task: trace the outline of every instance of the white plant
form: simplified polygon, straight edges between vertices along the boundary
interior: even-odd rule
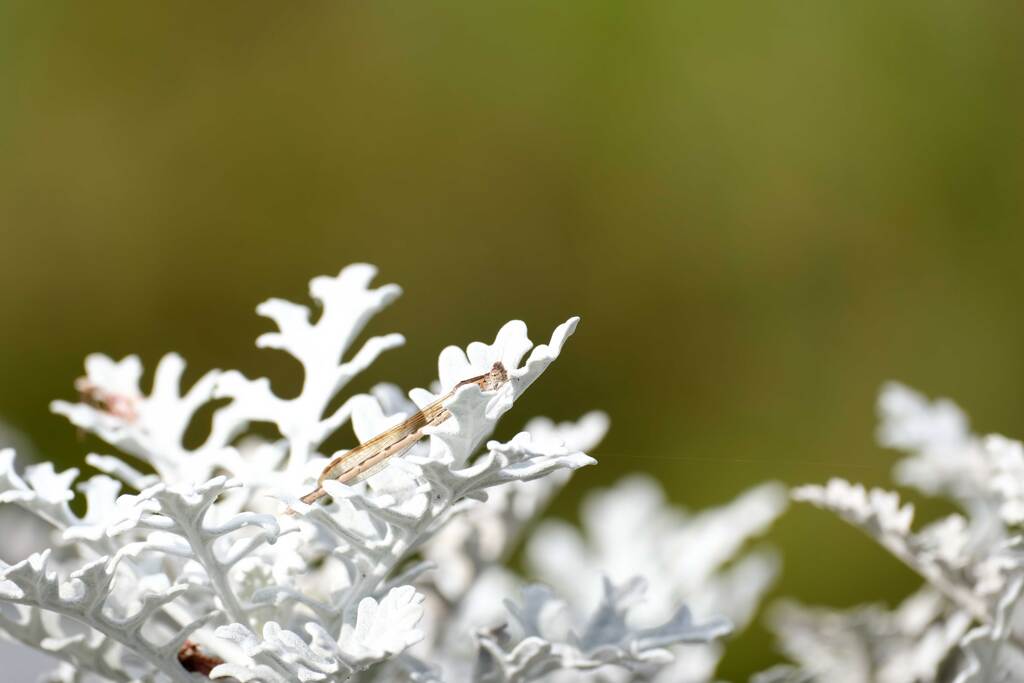
[[[401,293],[395,284],[372,288],[373,267],[359,264],[311,282],[310,294],[320,307],[315,319],[307,306],[271,299],[256,309],[279,327],[257,339],[258,346],[283,350],[298,360],[305,374],[301,391],[294,399],[277,396],[266,378],[250,379],[237,372],[209,371],[187,389],[181,385],[185,362],[173,353],[158,362],[150,394],[141,391],[142,362],[133,355],[118,362],[101,355],[88,356],[78,402],[56,401],[52,409],[126,455],[90,454],[85,461],[101,472],[78,483],[78,469],[57,472],[49,462],[16,471],[14,451],[0,451],[0,502],[18,505],[54,528],[53,547],[14,564],[0,563],[0,628],[8,637],[46,652],[62,662],[47,681],[171,681],[182,683],[215,678],[268,683],[342,681],[365,676],[375,680],[521,682],[586,671],[621,677],[650,677],[687,658],[682,642],[704,647],[730,630],[715,611],[720,603],[738,621],[745,621],[775,567],[770,555],[754,554],[718,578],[716,572],[748,535],[759,532],[782,508],[774,489],[761,489],[726,510],[688,520],[665,517],[657,523],[678,551],[694,553],[698,567],[676,583],[669,577],[684,566],[681,558],[657,557],[649,581],[658,601],[656,612],[630,617],[646,583],[624,564],[597,557],[612,575],[583,614],[574,594],[566,601],[545,587],[526,585],[501,568],[528,525],[573,470],[595,461],[583,452],[602,438],[606,419],[597,413],[565,426],[537,420],[508,442],[487,441],[498,420],[557,357],[578,323],[574,317],[556,328],[548,343],[533,346],[519,320],[502,326],[493,343],[446,348],[439,356],[437,387],[402,393],[392,384],[337,402],[338,393],[382,353],[404,343],[400,334],[371,337],[351,352],[369,319]],[[497,361],[508,369],[509,381],[494,392],[465,385],[446,404],[453,417],[425,431],[427,437],[368,481],[354,486],[326,481],[330,504],[305,505],[296,498],[313,484],[328,458],[320,446],[347,422],[362,441],[401,421],[464,379],[487,371]],[[227,400],[214,409],[211,431],[199,446],[189,449],[182,440],[206,404]],[[250,432],[256,423],[272,423],[282,438],[262,441]],[[540,574],[562,591],[573,587],[539,560]],[[681,603],[684,598],[699,605],[697,621]],[[84,514],[71,505],[77,490],[85,499]],[[484,598],[488,585],[509,589]],[[580,584],[596,579],[593,566]]]
[[[1024,539],[1019,530],[1024,517],[1024,450],[1020,443],[997,435],[980,437],[970,433],[966,417],[953,403],[944,399],[933,402],[899,384],[886,385],[879,400],[881,444],[909,452],[894,470],[897,481],[928,495],[943,495],[958,505],[963,513],[953,513],[915,532],[913,505],[902,502],[897,493],[834,479],[825,486],[804,486],[793,490],[793,498],[831,511],[863,531],[924,579],[924,587],[892,612],[874,605],[841,612],[783,604],[774,609],[772,620],[784,650],[799,666],[777,668],[763,674],[757,681],[837,681],[841,683],[910,683],[948,681],[971,683],[1024,680],[1024,615],[1017,609],[1024,584]]]
[[[660,485],[651,477],[636,475],[626,478],[609,490],[588,494],[582,509],[582,534],[566,522],[544,521],[526,544],[528,564],[538,578],[556,589],[578,613],[584,613],[599,603],[605,590],[603,577],[623,584],[639,574],[646,582],[647,599],[632,611],[638,623],[655,624],[671,617],[675,605],[683,602],[700,618],[722,615],[738,628],[745,628],[777,574],[781,563],[773,550],[761,549],[736,557],[749,539],[766,531],[786,507],[785,489],[780,484],[766,484],[746,492],[728,505],[693,514],[668,505]],[[685,683],[711,680],[723,652],[718,642],[684,647],[671,665],[647,675],[662,683]]]
[[[570,473],[564,472],[557,476],[506,487],[469,515],[458,518],[427,544],[425,553],[441,570],[427,576],[427,637],[415,650],[445,674],[436,680],[467,680],[483,666],[492,671],[485,680],[518,680],[500,671],[503,664],[528,659],[551,670],[548,681],[648,681],[698,683],[712,680],[723,650],[713,637],[747,624],[780,564],[772,551],[763,549],[735,558],[749,538],[764,531],[787,505],[783,487],[771,484],[754,489],[725,507],[691,515],[669,505],[656,482],[640,475],[625,479],[609,490],[590,494],[583,505],[583,533],[563,522],[545,521],[524,541],[529,572],[551,589],[530,585],[502,565],[522,530]],[[576,423],[531,422],[528,427],[537,439],[563,442],[574,447],[590,448],[602,437],[608,423],[602,415],[591,413]],[[599,666],[602,657],[652,641],[647,637],[628,643],[644,631],[673,636],[660,647],[615,667]],[[471,636],[484,624],[498,624],[482,634],[494,654],[481,662]],[[633,632],[625,631],[618,616],[628,610]],[[509,606],[515,619],[507,628],[502,602]],[[537,635],[554,647],[539,649]],[[564,662],[574,662],[571,672]]]

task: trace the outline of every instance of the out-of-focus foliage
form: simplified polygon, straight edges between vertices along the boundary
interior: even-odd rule
[[[793,490],[793,498],[830,511],[864,532],[923,579],[923,586],[892,612],[878,605],[865,605],[845,612],[783,604],[774,610],[772,621],[784,651],[800,668],[777,667],[763,674],[755,683],[811,681],[852,683],[1010,683],[1024,676],[1024,643],[1019,636],[1024,618],[1019,608],[1024,582],[1024,540],[1020,528],[1024,506],[1024,444],[998,435],[981,437],[971,432],[965,415],[948,398],[933,402],[900,384],[889,384],[878,401],[881,423],[878,432],[881,443],[907,453],[895,469],[898,482],[928,495],[944,495],[960,510],[914,530],[914,504],[901,502],[897,492],[831,479],[826,486],[808,485]]]
[[[874,485],[889,479],[872,442],[870,402],[881,381],[893,377],[956,396],[985,420],[978,430],[1013,433],[1024,408],[1024,344],[1021,186],[1024,181],[1024,10],[1012,3],[837,2],[791,3],[504,2],[267,4],[58,4],[14,0],[0,4],[0,293],[0,416],[34,439],[41,457],[69,466],[98,442],[81,443],[44,409],[53,396],[74,397],[70,384],[87,352],[140,353],[147,368],[173,348],[198,368],[231,367],[268,374],[279,396],[297,395],[299,374],[286,357],[252,350],[247,341],[263,330],[250,305],[273,294],[298,299],[309,272],[333,272],[342,261],[371,260],[411,292],[382,322],[407,334],[409,346],[381,359],[357,392],[389,376],[422,385],[433,377],[433,350],[515,317],[552,328],[567,309],[581,314],[588,326],[561,364],[558,389],[533,388],[530,409],[562,419],[576,418],[576,406],[600,406],[616,419],[597,468],[585,469],[555,505],[566,515],[577,509],[581,492],[644,468],[661,481],[672,501],[697,509],[719,503],[764,480],[821,481],[836,475]],[[849,604],[908,595],[916,579],[881,552],[867,554],[855,531],[823,531],[820,514],[797,508],[774,535],[786,558],[780,592],[816,604]],[[735,680],[774,661],[769,639],[758,628],[729,645],[721,674]],[[817,579],[842,572],[840,584]]]

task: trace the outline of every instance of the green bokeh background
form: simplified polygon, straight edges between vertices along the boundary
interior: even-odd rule
[[[0,416],[32,437],[42,456],[73,465],[92,447],[46,408],[52,397],[69,397],[86,352],[139,353],[150,367],[166,349],[183,353],[193,373],[215,366],[268,375],[284,393],[297,387],[297,370],[283,354],[255,350],[252,340],[269,326],[252,309],[269,295],[304,300],[308,278],[359,260],[374,263],[407,293],[374,323],[371,332],[402,331],[409,344],[381,359],[357,389],[387,378],[411,387],[429,382],[440,347],[490,337],[508,318],[526,319],[539,342],[570,313],[583,319],[566,352],[505,421],[508,432],[535,413],[565,419],[602,407],[614,421],[596,467],[580,473],[554,510],[571,518],[585,492],[638,469],[658,477],[677,504],[696,508],[717,504],[768,478],[796,484],[840,475],[877,485],[888,481],[893,455],[874,446],[874,398],[882,381],[893,378],[955,398],[970,410],[979,429],[1020,436],[1024,394],[1022,234],[1024,10],[1017,2],[616,2],[6,3],[0,4],[0,380]],[[872,600],[895,601],[918,585],[915,577],[851,529],[812,508],[793,508],[768,537],[786,556],[777,594],[837,606]],[[777,660],[769,634],[757,626],[731,643],[721,674],[735,681]]]

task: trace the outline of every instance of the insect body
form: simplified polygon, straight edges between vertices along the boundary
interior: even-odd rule
[[[318,478],[317,488],[300,499],[305,503],[311,504],[328,494],[323,487],[324,482],[331,479],[350,484],[364,480],[384,467],[391,458],[407,451],[424,436],[423,430],[427,427],[440,424],[451,417],[451,412],[442,405],[462,387],[475,384],[485,391],[497,390],[508,381],[508,375],[503,365],[498,361],[487,373],[461,381],[451,390],[404,421],[330,461]]]

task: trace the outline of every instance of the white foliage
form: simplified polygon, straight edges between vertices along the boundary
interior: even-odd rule
[[[635,579],[618,587],[605,579],[603,598],[594,613],[584,622],[576,627],[566,605],[547,588],[539,585],[528,586],[522,590],[522,604],[507,602],[514,623],[478,634],[482,648],[473,678],[482,683],[501,683],[538,678],[548,673],[563,672],[573,680],[578,679],[578,672],[599,669],[611,665],[648,676],[672,661],[674,657],[664,648],[681,643],[706,643],[729,633],[733,627],[726,619],[718,618],[696,625],[687,607],[681,607],[665,622],[649,628],[638,628],[627,623],[626,616],[631,607],[643,598],[645,583],[642,579]]]
[[[881,445],[908,453],[894,468],[894,479],[900,484],[913,487],[928,495],[941,495],[954,499],[967,513],[972,526],[971,541],[986,545],[999,535],[998,508],[989,494],[993,472],[993,461],[984,449],[984,440],[971,434],[966,415],[949,399],[939,399],[931,402],[923,395],[897,383],[890,383],[884,386],[878,401],[879,423],[878,436]]]
[[[1024,540],[1018,532],[1024,515],[1024,450],[1020,443],[997,435],[980,437],[970,433],[964,413],[947,399],[929,402],[925,397],[898,384],[885,386],[878,403],[881,422],[878,433],[881,444],[909,452],[894,470],[896,479],[927,494],[946,496],[962,508],[963,514],[951,514],[914,532],[914,508],[892,492],[833,479],[825,486],[804,486],[793,490],[793,498],[833,512],[868,535],[923,578],[927,586],[892,612],[875,605],[841,612],[784,604],[775,609],[773,623],[784,651],[799,667],[768,670],[758,681],[838,681],[842,683],[969,683],[1024,680],[1024,619],[1017,609],[1024,579]]]
[[[941,666],[965,634],[970,624],[970,617],[962,611],[949,608],[940,595],[928,588],[908,598],[893,612],[876,605],[863,606],[844,611],[808,608],[789,602],[779,604],[770,612],[773,629],[780,634],[781,649],[801,667],[798,676],[811,680],[839,683],[899,683],[936,680]]]
[[[632,476],[608,490],[589,494],[582,511],[583,534],[564,522],[544,521],[527,542],[527,558],[536,576],[565,596],[578,614],[594,608],[602,594],[602,574],[620,583],[639,575],[648,580],[647,598],[632,611],[639,623],[650,625],[669,618],[675,605],[684,602],[699,616],[723,615],[742,628],[748,623],[760,600],[778,574],[779,561],[771,550],[755,550],[736,558],[744,543],[765,531],[786,507],[786,495],[780,484],[766,484],[745,493],[728,505],[694,514],[667,505],[661,486],[648,477]],[[722,651],[718,646],[710,646],[701,651],[690,647],[662,681],[697,681],[710,679]]]
[[[112,592],[120,558],[96,560],[71,573],[67,582],[62,581],[49,566],[50,551],[44,551],[12,566],[5,567],[0,575],[0,598],[9,604],[22,605],[30,608],[22,612],[23,620],[5,623],[4,629],[26,642],[30,628],[40,637],[39,646],[59,658],[66,659],[77,667],[92,671],[113,680],[129,680],[143,674],[146,666],[168,674],[171,680],[186,681],[191,679],[178,664],[177,654],[189,635],[215,616],[210,612],[171,632],[161,643],[143,635],[143,628],[159,618],[163,608],[188,591],[188,586],[180,583],[146,593],[137,600],[118,602]],[[58,623],[43,619],[40,610],[67,617],[93,629],[94,635],[74,635],[61,629]],[[126,657],[117,665],[110,663],[107,656],[121,648],[128,650],[139,662]]]
[[[435,564],[439,570],[433,575],[435,588],[448,600],[455,600],[466,593],[483,570],[504,563],[513,551],[527,525],[538,516],[557,491],[568,482],[570,470],[562,470],[528,482],[515,482],[492,489],[486,500],[475,506],[471,514],[456,515],[423,549],[424,557]],[[608,418],[603,413],[592,412],[585,415],[577,422],[554,423],[544,418],[532,419],[525,427],[533,442],[545,448],[562,448],[583,452],[593,449],[603,438],[608,428]]]
[[[1019,644],[1012,642],[1014,630],[1014,615],[1024,588],[1024,576],[1017,574],[1008,584],[998,600],[992,622],[972,629],[962,641],[965,662],[953,683],[1008,683],[1019,680],[1024,667],[1024,653]]]
[[[903,385],[896,383],[888,383],[883,387],[878,400],[878,410],[880,418],[878,429],[878,442],[885,447],[920,453],[936,453],[962,448],[970,439],[967,416],[949,399],[941,399],[931,402],[923,395]]]
[[[777,559],[767,550],[734,557],[749,536],[763,532],[787,504],[784,490],[775,484],[754,490],[727,507],[690,516],[669,506],[657,485],[642,477],[626,480],[612,490],[590,497],[584,507],[585,538],[568,525],[546,521],[524,541],[531,572],[552,588],[530,583],[501,566],[518,544],[525,526],[538,514],[569,473],[526,482],[516,482],[494,489],[488,499],[456,517],[425,545],[423,555],[439,567],[422,578],[427,594],[424,641],[415,647],[416,662],[404,657],[405,675],[415,681],[464,680],[626,681],[649,680],[677,683],[710,681],[722,649],[710,644],[731,628],[721,612],[744,624],[777,571]],[[592,412],[575,423],[532,422],[526,427],[534,442],[589,449],[605,434],[607,418]],[[663,626],[675,635],[654,646],[644,634]],[[699,605],[697,627],[681,603]],[[497,596],[503,596],[510,611],[502,610]]]
[[[416,642],[421,636],[416,627],[421,615],[420,603],[422,598],[411,585],[390,590],[379,603],[372,597],[364,597],[355,609],[345,615],[340,636],[334,637],[316,622],[305,623],[305,631],[311,637],[308,643],[296,633],[283,629],[274,621],[264,625],[260,638],[238,623],[218,628],[217,635],[240,645],[253,664],[245,665],[224,663],[212,671],[212,678],[231,677],[243,681],[260,681],[266,683],[288,683],[292,681],[341,681],[377,662],[397,654]]]
[[[136,356],[128,356],[119,362],[100,354],[92,354],[86,358],[86,376],[78,384],[83,400],[77,403],[55,401],[50,405],[53,411],[66,417],[78,428],[92,432],[111,445],[146,462],[155,469],[161,480],[171,483],[182,481],[199,482],[205,480],[215,465],[209,455],[227,443],[209,443],[191,453],[182,445],[182,438],[196,411],[211,398],[219,376],[217,371],[208,372],[185,393],[181,394],[180,383],[185,367],[184,359],[170,352],[162,358],[156,369],[152,392],[148,397],[141,394],[140,381],[143,370],[141,360]],[[113,474],[120,466],[109,458],[89,463]],[[132,478],[131,486],[151,484],[156,480]],[[99,463],[109,463],[106,469]]]
[[[557,357],[579,321],[573,317],[555,329],[547,343],[533,346],[519,320],[503,325],[493,342],[446,348],[439,354],[437,390],[413,389],[407,398],[392,384],[338,402],[337,395],[382,353],[405,342],[401,334],[376,335],[353,347],[370,319],[401,292],[396,285],[373,287],[374,267],[357,264],[309,285],[319,310],[273,298],[256,309],[278,327],[258,338],[258,346],[285,351],[299,362],[305,375],[299,395],[285,399],[273,393],[269,380],[216,369],[183,388],[184,360],[173,352],[159,360],[149,394],[141,389],[142,361],[133,355],[118,361],[96,353],[87,358],[77,402],[54,401],[53,410],[128,456],[90,453],[85,460],[101,472],[78,484],[78,469],[57,472],[49,462],[16,471],[13,450],[0,451],[0,502],[16,505],[52,527],[55,547],[13,564],[0,563],[0,633],[50,654],[62,662],[50,681],[189,681],[217,678],[272,683],[299,681],[341,682],[365,672],[376,680],[449,680],[529,681],[559,670],[619,670],[648,675],[674,661],[669,646],[713,641],[727,630],[726,622],[703,609],[696,624],[680,600],[716,589],[716,571],[748,534],[758,532],[780,508],[758,492],[751,501],[755,521],[732,540],[725,538],[732,520],[713,518],[689,528],[690,542],[715,540],[688,586],[693,596],[661,591],[657,599],[671,599],[670,612],[651,623],[626,622],[644,586],[637,578],[607,583],[589,618],[570,617],[571,628],[554,632],[540,615],[566,604],[545,588],[527,587],[508,618],[500,600],[524,585],[502,568],[524,531],[574,469],[595,462],[584,452],[599,441],[608,425],[605,416],[593,412],[574,424],[537,420],[507,442],[489,440],[498,420]],[[328,504],[304,505],[299,500],[332,455],[319,452],[328,437],[349,421],[361,441],[393,425],[467,378],[487,371],[496,361],[505,365],[510,380],[494,392],[466,385],[444,404],[453,417],[424,431],[426,437],[382,471],[354,487],[327,480]],[[203,406],[226,399],[214,408],[210,434],[194,449],[182,442]],[[505,586],[488,601],[508,626],[476,619],[487,587]],[[740,564],[735,579],[760,586],[775,569]],[[282,437],[269,443],[249,433],[255,423],[272,423]],[[429,658],[432,653],[458,664],[446,671]],[[84,513],[75,512],[76,489],[85,499]],[[451,634],[468,634],[457,648]]]

